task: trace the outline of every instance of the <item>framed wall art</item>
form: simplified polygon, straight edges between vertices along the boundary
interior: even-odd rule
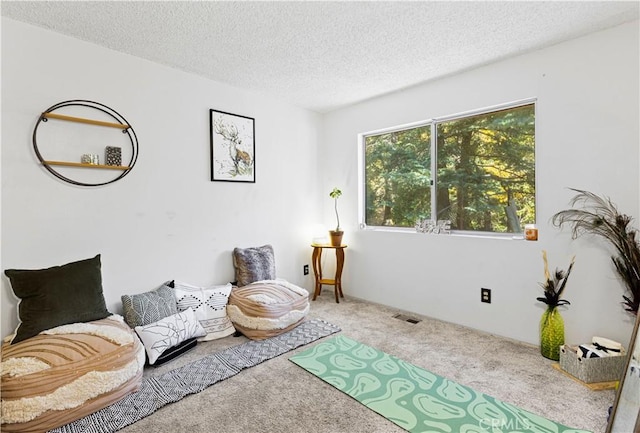
[[[211,172],[211,181],[255,182],[255,119],[248,117],[210,109]]]

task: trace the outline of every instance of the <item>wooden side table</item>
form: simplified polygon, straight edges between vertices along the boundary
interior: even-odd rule
[[[326,244],[310,244],[313,248],[312,261],[315,279],[315,289],[313,299],[315,301],[317,297],[321,292],[322,285],[331,285],[335,286],[335,295],[336,303],[339,303],[339,297],[344,297],[342,290],[341,277],[344,264],[344,249],[347,248],[347,245],[334,246]],[[335,249],[336,255],[336,271],[334,279],[323,279],[322,275],[321,258],[323,249]]]

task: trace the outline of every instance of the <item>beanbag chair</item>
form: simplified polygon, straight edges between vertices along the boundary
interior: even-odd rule
[[[261,340],[281,334],[294,328],[302,322],[309,312],[309,294],[307,290],[281,279],[257,281],[241,287],[234,287],[231,292],[227,308],[227,312],[236,329],[249,338],[255,340]]]
[[[62,426],[108,406],[140,388],[145,360],[144,348],[135,334],[119,315],[113,315],[104,319],[83,323],[68,324],[43,331],[37,335],[12,344],[7,341],[2,345],[2,367],[1,371],[2,409],[1,432],[43,432]]]

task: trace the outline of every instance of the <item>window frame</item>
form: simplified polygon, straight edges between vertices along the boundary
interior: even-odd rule
[[[358,219],[360,229],[370,231],[383,231],[417,233],[416,228],[387,226],[370,226],[366,224],[366,146],[365,139],[369,136],[385,134],[431,125],[430,143],[431,165],[431,211],[433,215],[437,208],[437,195],[435,191],[438,182],[437,163],[437,124],[495,112],[513,109],[528,105],[533,105],[535,123],[534,128],[535,137],[537,137],[537,97],[531,97],[510,102],[427,119],[364,132],[357,135],[358,145]],[[464,230],[451,230],[450,235],[483,238],[524,239],[524,233],[506,233]],[[537,142],[534,148],[534,186],[536,193],[534,198],[535,208],[533,225],[537,223],[538,205],[538,171],[536,154]]]

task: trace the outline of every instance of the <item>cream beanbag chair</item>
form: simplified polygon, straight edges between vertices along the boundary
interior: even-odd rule
[[[304,289],[282,279],[257,281],[241,287],[234,287],[231,292],[227,308],[227,312],[236,329],[249,338],[255,340],[260,340],[279,335],[292,329],[301,323],[309,312],[309,293]]]
[[[93,322],[69,324],[50,329],[15,344],[3,343],[2,348],[1,393],[2,401],[1,432],[43,432],[62,426],[108,406],[140,388],[145,358],[144,348],[135,334],[119,315],[114,315]]]

